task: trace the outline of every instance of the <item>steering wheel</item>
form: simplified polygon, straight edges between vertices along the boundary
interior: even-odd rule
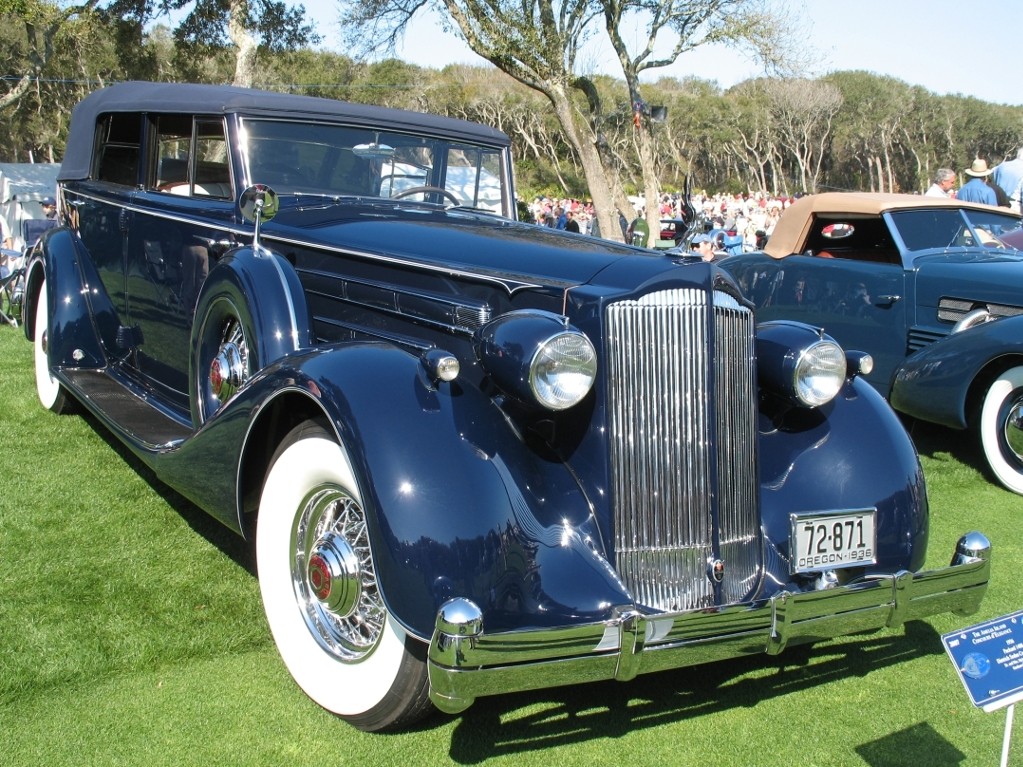
[[[461,201],[451,192],[438,186],[428,185],[422,185],[408,188],[392,195],[392,199],[401,199],[407,196],[419,193],[437,193],[449,199],[456,206],[461,205]]]

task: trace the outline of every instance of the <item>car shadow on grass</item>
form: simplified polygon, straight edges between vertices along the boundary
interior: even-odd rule
[[[105,427],[94,415],[83,409],[78,413],[121,459],[153,489],[183,520],[189,527],[222,553],[252,575],[256,575],[254,551],[252,543],[233,531],[169,486],[163,483],[151,469]]]
[[[910,435],[920,455],[938,461],[946,460],[950,458],[976,471],[987,481],[996,482],[989,473],[983,452],[974,433],[970,431],[958,430],[923,421],[916,420],[908,417],[902,417],[903,424]]]
[[[644,728],[656,727],[743,707],[751,708],[761,702],[854,677],[863,677],[912,659],[942,653],[939,634],[927,623],[917,621],[907,624],[903,631],[846,637],[815,647],[793,647],[776,657],[758,655],[643,676],[629,683],[602,682],[480,699],[463,714],[453,731],[449,756],[459,764],[479,764],[497,756],[526,752],[597,739],[620,737]]]

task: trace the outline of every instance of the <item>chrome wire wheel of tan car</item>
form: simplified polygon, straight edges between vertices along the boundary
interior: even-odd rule
[[[980,441],[988,464],[998,481],[1014,492],[1023,494],[1023,365],[1005,371],[989,386],[981,408],[979,430]]]
[[[47,298],[47,286],[44,280],[38,294],[34,319],[33,334],[34,356],[34,370],[37,395],[40,402],[46,409],[59,414],[67,412],[72,409],[72,402],[62,384],[50,374],[48,355],[49,329],[49,316]]]
[[[341,446],[320,426],[308,422],[294,429],[276,451],[262,491],[257,525],[256,552],[259,581],[267,618],[280,654],[296,682],[314,701],[365,731],[378,731],[406,726],[430,711],[424,645],[408,636],[403,628],[389,615],[378,586],[364,507],[349,460]]]

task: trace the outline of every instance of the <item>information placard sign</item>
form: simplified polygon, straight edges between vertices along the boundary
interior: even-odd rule
[[[990,712],[1023,700],[1023,610],[999,618],[942,635],[943,644],[974,705]]]

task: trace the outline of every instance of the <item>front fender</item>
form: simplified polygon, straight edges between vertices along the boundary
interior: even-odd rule
[[[788,544],[791,513],[877,508],[877,572],[916,571],[924,565],[928,533],[928,506],[924,480],[915,447],[895,413],[869,383],[857,377],[847,382],[833,401],[820,409],[792,408],[777,412],[760,412],[760,463],[762,512],[769,545],[766,567],[783,583],[788,577]]]
[[[328,418],[355,470],[366,507],[379,584],[388,609],[407,630],[423,639],[431,636],[438,607],[455,595],[470,598],[483,610],[487,625],[497,630],[588,622],[608,618],[612,606],[631,602],[604,555],[602,540],[586,497],[566,467],[526,446],[491,399],[470,385],[455,381],[434,386],[425,378],[419,359],[391,345],[367,343],[320,347],[287,355],[260,372],[193,438],[164,460],[160,476],[205,507],[222,506],[228,501],[243,459],[239,450],[250,434],[260,434],[259,419],[273,420],[276,398],[303,396]],[[196,464],[212,469],[196,477]],[[239,503],[247,488],[238,488]]]
[[[1016,316],[982,324],[936,341],[907,358],[896,372],[890,397],[891,404],[897,410],[918,419],[958,429],[967,429],[967,402],[971,386],[984,368],[1001,358],[1017,355],[1023,357],[1023,316]]]
[[[356,469],[370,514],[377,571],[386,604],[399,621],[416,636],[430,637],[439,605],[456,595],[470,598],[482,609],[486,623],[495,630],[585,622],[608,617],[610,606],[630,601],[604,555],[589,503],[565,465],[540,455],[524,443],[489,397],[459,381],[433,386],[426,379],[419,361],[401,350],[382,345],[365,345],[311,359],[302,368],[324,391],[324,401]]]

